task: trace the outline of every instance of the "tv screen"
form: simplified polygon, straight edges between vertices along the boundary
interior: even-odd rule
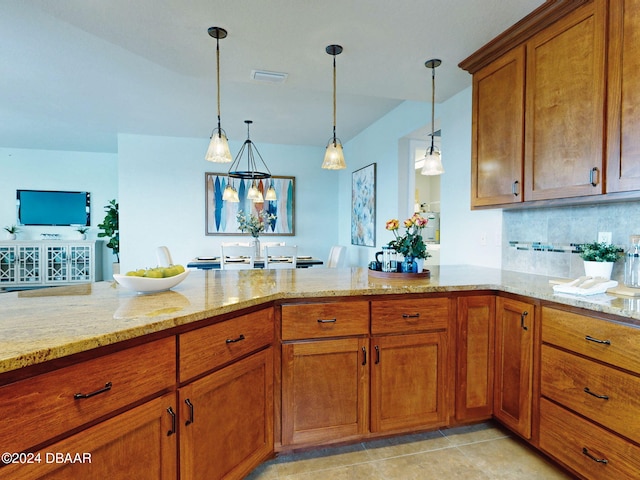
[[[19,225],[62,226],[77,225],[90,226],[90,192],[49,191],[37,190],[17,190],[17,221]]]

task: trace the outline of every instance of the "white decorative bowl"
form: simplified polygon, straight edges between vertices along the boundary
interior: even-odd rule
[[[190,271],[187,270],[182,273],[171,277],[161,278],[153,278],[133,276],[118,274],[113,275],[114,280],[123,287],[141,293],[148,293],[159,292],[168,290],[182,282],[188,275]]]

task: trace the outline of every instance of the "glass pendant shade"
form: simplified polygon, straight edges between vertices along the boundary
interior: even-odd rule
[[[337,170],[338,169],[345,169],[346,167],[342,146],[339,140],[335,139],[330,141],[326,148],[324,159],[322,166],[323,169]]]
[[[205,160],[216,163],[230,163],[233,159],[230,152],[228,141],[224,132],[218,131],[215,129],[211,136],[210,142],[205,156]]]
[[[273,184],[272,182],[266,193],[265,199],[269,201],[276,201],[277,199],[277,197],[275,189],[273,186]]]
[[[248,191],[247,196],[248,199],[253,201],[257,201],[258,198],[260,193],[255,184],[255,182],[252,182],[251,186]]]
[[[233,195],[233,188],[229,183],[225,188],[223,192],[222,200],[225,201],[229,201],[232,199]]]
[[[421,170],[421,175],[439,175],[444,173],[444,169],[442,164],[440,152],[436,148],[432,149],[428,149],[423,161],[424,161],[423,166]]]

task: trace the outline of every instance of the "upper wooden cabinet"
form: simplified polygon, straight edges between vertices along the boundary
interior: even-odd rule
[[[607,192],[620,192],[640,189],[640,119],[637,108],[640,103],[640,0],[610,0],[608,84],[607,165]]]
[[[472,176],[471,206],[481,206],[522,202],[523,174],[524,105],[525,57],[525,50],[522,46],[512,50],[474,75],[473,82]]]
[[[535,36],[527,42],[525,129],[525,200],[539,200],[583,196],[603,193],[603,169],[605,78],[606,5],[604,1],[596,1],[578,9]]]
[[[472,207],[503,206],[532,202],[537,205],[585,202],[580,199],[588,196],[589,200],[637,198],[640,194],[640,140],[636,133],[640,127],[640,118],[636,106],[640,100],[640,0],[594,0],[569,2],[548,2],[461,63],[460,66],[474,75],[471,202]]]

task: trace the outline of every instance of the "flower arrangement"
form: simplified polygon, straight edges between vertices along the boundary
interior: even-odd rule
[[[613,244],[593,242],[591,243],[583,244],[579,245],[580,251],[579,255],[585,261],[608,262],[615,262],[620,258],[621,248]]]
[[[239,230],[245,233],[250,233],[253,238],[258,238],[260,233],[264,232],[267,225],[273,222],[277,219],[276,215],[268,213],[262,209],[257,215],[251,214],[247,216],[241,209],[236,216]]]
[[[398,231],[401,223],[396,219],[392,219],[386,222],[385,228],[394,234],[395,238],[387,244],[405,257],[412,257],[420,259],[428,258],[430,255],[427,250],[421,234],[422,229],[427,225],[428,220],[416,213],[411,217],[405,220],[403,224],[406,230],[405,235],[400,235]]]

